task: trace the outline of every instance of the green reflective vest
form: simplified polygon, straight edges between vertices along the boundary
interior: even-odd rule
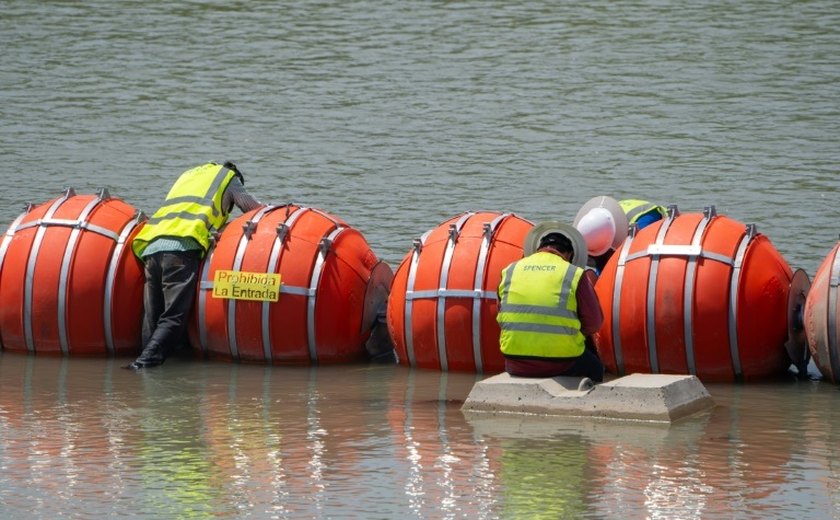
[[[224,225],[229,215],[227,208],[222,207],[223,194],[228,185],[237,174],[235,171],[214,163],[209,163],[184,172],[177,180],[168,193],[165,202],[145,224],[132,243],[132,250],[140,258],[143,251],[152,240],[158,237],[187,237],[195,239],[205,251],[209,248],[211,233]]]
[[[497,318],[501,328],[500,345],[503,354],[512,356],[550,358],[570,358],[580,356],[584,351],[585,345],[577,310],[576,292],[583,270],[571,264],[556,254],[545,252],[538,252],[509,265],[503,272],[499,290],[499,306]]]
[[[647,201],[632,199],[618,201],[620,206],[627,216],[628,224],[632,224],[638,221],[639,218],[651,211],[655,211],[660,214],[664,219],[668,214],[667,208]]]

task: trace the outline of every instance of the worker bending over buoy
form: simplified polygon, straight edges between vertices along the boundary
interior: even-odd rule
[[[144,317],[142,329],[142,351],[138,358],[125,368],[141,369],[160,365],[183,338],[186,322],[196,296],[198,275],[202,258],[209,248],[212,234],[226,223],[234,205],[244,212],[261,207],[261,203],[246,191],[242,174],[232,162],[226,162],[222,165],[211,162],[186,171],[177,180],[170,190],[163,204],[147,222],[132,242],[133,251],[143,261],[145,273],[144,302]]]
[[[533,228],[526,238],[525,252],[526,257],[510,264],[503,270],[498,292],[499,304],[497,318],[501,328],[500,347],[505,359],[505,371],[514,376],[535,377],[574,376],[587,377],[596,382],[603,382],[604,367],[590,338],[602,326],[603,316],[592,282],[583,274],[587,260],[586,245],[581,235],[573,226],[554,222],[545,222]]]
[[[599,276],[608,261],[627,236],[629,226],[635,224],[639,230],[662,219],[668,214],[665,207],[642,200],[630,199],[618,201],[608,196],[599,196],[591,199],[581,207],[574,220],[574,226],[583,236],[586,243],[591,265]]]

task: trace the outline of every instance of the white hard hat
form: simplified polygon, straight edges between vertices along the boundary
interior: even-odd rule
[[[627,219],[617,200],[607,196],[600,196],[592,198],[580,209],[574,221],[574,225],[583,236],[586,243],[589,255],[594,256],[602,255],[611,249],[615,249],[623,242],[627,235]]]
[[[612,246],[613,241],[615,237],[616,228],[614,220],[609,211],[603,208],[593,208],[577,223],[576,227],[583,236],[586,243],[589,255],[594,256],[599,256],[607,252]]]

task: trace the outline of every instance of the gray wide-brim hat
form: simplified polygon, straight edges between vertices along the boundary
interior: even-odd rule
[[[617,200],[608,196],[598,196],[592,198],[583,205],[578,212],[574,220],[573,224],[576,228],[580,222],[592,209],[599,208],[603,208],[609,212],[615,225],[615,235],[613,239],[611,249],[615,250],[621,245],[628,235],[628,220],[624,211]]]
[[[582,235],[574,226],[556,221],[546,221],[538,224],[533,228],[529,232],[526,236],[523,245],[525,256],[532,254],[539,248],[539,244],[542,238],[549,234],[556,233],[561,234],[568,238],[572,244],[574,252],[571,262],[574,265],[582,268],[586,267],[588,259],[587,247]]]

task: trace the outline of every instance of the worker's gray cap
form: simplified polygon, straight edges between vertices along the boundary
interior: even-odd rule
[[[538,224],[533,228],[529,232],[526,236],[523,245],[525,256],[532,254],[539,248],[539,244],[543,237],[553,233],[558,233],[568,238],[572,245],[574,252],[571,262],[572,264],[582,268],[586,267],[588,259],[587,247],[582,235],[574,226],[556,221],[546,221]]]
[[[628,235],[628,220],[624,211],[617,200],[608,196],[597,196],[589,200],[581,207],[576,216],[573,223],[576,228],[582,218],[595,208],[605,208],[611,215],[615,224],[615,236],[614,236],[611,249],[615,250],[621,245]]]

